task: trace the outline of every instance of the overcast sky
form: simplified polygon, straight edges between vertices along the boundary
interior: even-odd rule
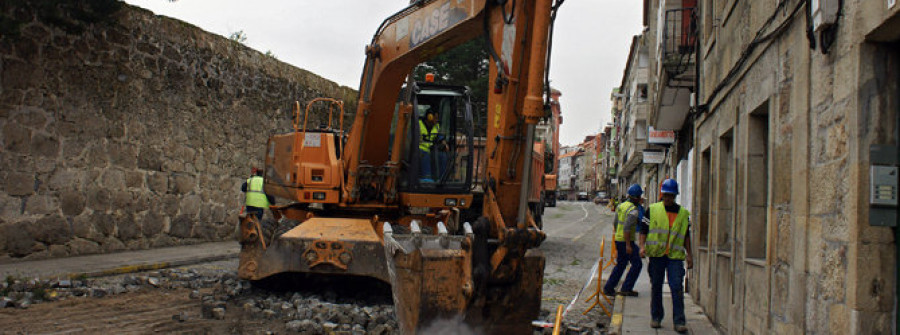
[[[280,60],[315,73],[340,84],[357,89],[364,60],[364,46],[369,43],[378,25],[388,16],[408,5],[409,0],[266,0],[258,1],[236,0],[181,0],[174,2],[163,0],[124,0],[128,3],[151,10],[157,14],[173,17],[188,22],[208,31],[225,36],[237,31],[243,31],[247,37],[245,44],[262,52],[271,51]],[[551,64],[551,85],[562,92],[561,102],[564,122],[561,128],[560,141],[565,145],[578,144],[586,135],[598,133],[602,124],[610,121],[610,91],[620,83],[632,36],[641,32],[641,7],[643,2],[638,0],[567,0],[562,6],[557,17]]]

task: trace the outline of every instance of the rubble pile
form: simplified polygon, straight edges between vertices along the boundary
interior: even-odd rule
[[[323,282],[283,283],[268,286],[281,287],[276,290],[239,279],[232,270],[165,269],[151,272],[96,278],[54,279],[20,278],[9,276],[0,282],[0,308],[15,308],[26,309],[38,303],[76,298],[101,298],[131,292],[159,289],[188,289],[190,298],[198,300],[201,316],[207,319],[224,320],[237,317],[283,323],[285,330],[301,334],[324,334],[329,333],[355,335],[368,334],[384,335],[400,333],[390,295],[383,287],[374,294],[368,285]],[[589,322],[576,324],[564,324],[564,334],[601,334],[601,326]],[[182,312],[172,316],[173,320],[186,321],[190,319],[187,313]],[[553,313],[543,310],[539,319],[552,321]],[[553,329],[536,330],[534,334],[551,334]]]

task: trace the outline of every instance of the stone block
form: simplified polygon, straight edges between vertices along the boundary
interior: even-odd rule
[[[81,189],[85,183],[85,177],[86,175],[83,171],[70,169],[57,169],[52,175],[47,185],[50,190],[58,191],[59,190],[74,190]]]
[[[66,257],[70,255],[69,248],[63,245],[49,245],[48,249],[50,256],[50,257],[57,258]]]
[[[80,238],[76,238],[71,241],[68,244],[71,254],[76,255],[94,254],[100,252],[101,249],[98,243],[83,239]]]
[[[99,168],[106,167],[109,162],[109,157],[107,149],[105,144],[101,143],[97,143],[90,146],[85,154],[84,158],[89,166]]]
[[[169,179],[169,192],[175,194],[185,194],[189,193],[195,189],[196,185],[194,177],[186,174],[172,174]]]
[[[829,214],[841,212],[844,205],[844,199],[848,188],[846,185],[849,181],[845,160],[841,159],[830,163],[814,167],[810,169],[810,179],[815,181],[815,188],[810,191],[810,214]]]
[[[38,220],[30,227],[33,231],[32,234],[36,240],[44,243],[48,245],[59,245],[67,243],[72,237],[72,231],[67,221],[64,217],[57,215],[51,215]]]
[[[216,227],[208,223],[199,223],[194,227],[192,237],[207,241],[217,240],[216,239],[218,232]]]
[[[126,249],[126,245],[121,241],[117,239],[113,238],[107,238],[101,242],[101,251],[107,253],[112,252],[121,251]]]
[[[9,171],[6,175],[5,186],[6,193],[13,196],[24,196],[33,194],[35,186],[35,178],[33,173],[21,173]]]
[[[54,136],[41,133],[35,133],[31,140],[31,154],[46,157],[58,157],[60,152],[60,141]]]
[[[84,211],[85,205],[85,199],[81,192],[73,191],[64,191],[60,193],[59,199],[61,203],[60,206],[63,214],[67,216],[76,216],[80,214]]]
[[[168,178],[165,174],[159,173],[148,173],[147,178],[147,182],[149,189],[158,194],[165,194],[168,190]]]
[[[845,304],[831,304],[828,308],[828,320],[829,325],[828,327],[830,333],[837,334],[850,334],[850,325],[849,316],[850,312]]]
[[[153,237],[163,232],[167,224],[168,218],[164,216],[158,214],[152,211],[150,211],[141,217],[139,221],[141,225],[141,229],[144,236],[149,237]]]
[[[194,218],[200,213],[201,201],[200,196],[194,194],[190,194],[183,197],[180,203],[180,214],[188,216]]]
[[[75,217],[73,219],[72,227],[73,231],[73,235],[77,238],[96,240],[101,236],[94,228],[94,224],[95,214],[82,213],[82,214]]]
[[[125,210],[132,213],[137,213],[145,211],[151,209],[151,198],[155,198],[155,196],[148,192],[135,191],[135,192],[131,194],[131,201],[128,205],[124,207],[124,211]]]
[[[11,119],[16,123],[34,129],[42,129],[47,122],[47,117],[43,114],[45,113],[43,109],[32,107],[24,107],[26,108],[19,109],[16,115]]]
[[[209,220],[214,223],[224,223],[225,221],[226,213],[225,206],[221,204],[216,204],[211,206],[211,211]]]
[[[821,217],[818,223],[821,225],[822,235],[823,238],[830,241],[834,241],[849,242],[850,238],[850,228],[843,213],[841,214],[835,214]]]
[[[107,211],[111,209],[112,199],[111,192],[104,188],[93,188],[87,192],[87,206],[94,210],[103,212]]]
[[[11,256],[16,257],[22,257],[32,253],[34,247],[36,242],[30,228],[33,222],[24,221],[6,225],[3,234],[6,240],[6,247]]]
[[[102,175],[102,181],[101,186],[107,189],[114,190],[122,190],[126,188],[125,178],[125,174],[123,171],[114,169],[106,169]]]
[[[127,187],[132,188],[144,188],[144,173],[137,171],[125,171],[125,182]]]
[[[116,227],[116,223],[115,218],[111,215],[106,213],[100,212],[94,212],[91,218],[94,229],[103,236],[112,236],[114,232]]]
[[[59,208],[59,204],[57,198],[49,195],[33,195],[28,197],[26,201],[25,212],[31,214],[47,214],[56,213]]]
[[[193,219],[185,215],[177,215],[171,222],[170,228],[168,234],[174,237],[181,238],[188,238],[192,236],[193,227],[195,223]]]
[[[129,209],[134,205],[135,200],[131,192],[123,189],[117,189],[112,191],[111,190],[112,208],[115,210],[119,210],[130,211]]]
[[[853,310],[851,318],[852,319],[858,320],[857,323],[851,326],[853,331],[845,333],[848,334],[881,334],[888,335],[892,333],[892,317],[890,312],[864,312]]]
[[[846,287],[848,278],[847,265],[847,248],[844,244],[830,243],[826,245],[824,252],[824,257],[821,275],[822,278],[820,295],[826,300],[841,302],[845,301],[846,295]]]
[[[133,145],[121,143],[113,143],[109,145],[109,153],[110,159],[113,164],[127,169],[134,169],[137,165],[137,151]]]
[[[121,220],[117,222],[117,236],[120,240],[124,241],[128,241],[136,239],[142,237],[142,225],[134,220]]]
[[[896,265],[893,252],[893,246],[889,244],[860,244],[853,244],[857,249],[855,258],[849,261],[847,274],[848,280],[848,308],[865,312],[890,312],[894,306],[894,291],[893,278],[895,274]]]
[[[162,171],[162,157],[161,153],[157,150],[151,147],[143,147],[140,151],[140,153],[137,157],[137,166],[142,169],[153,171]]]
[[[180,203],[180,197],[170,194],[165,194],[161,196],[161,200],[156,203],[155,210],[164,215],[169,217],[173,217],[178,214],[179,207]]]

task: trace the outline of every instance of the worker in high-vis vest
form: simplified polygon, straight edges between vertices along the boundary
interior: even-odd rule
[[[635,296],[639,295],[633,289],[638,278],[643,264],[638,252],[638,248],[634,241],[636,235],[636,228],[644,216],[644,212],[641,202],[642,190],[639,184],[632,184],[627,191],[628,200],[616,206],[616,217],[614,218],[615,244],[617,252],[616,263],[603,289],[605,295],[612,295],[616,293],[615,289],[629,263],[631,266],[618,294],[625,296]]]
[[[262,176],[262,170],[255,167],[251,169],[251,177],[242,184],[241,189],[245,194],[245,207],[248,214],[256,216],[257,220],[261,220],[264,213],[264,209],[269,207],[274,202],[271,196],[267,196],[263,191],[264,180]]]
[[[662,201],[649,206],[647,213],[649,224],[640,227],[639,243],[641,257],[649,256],[648,271],[651,283],[651,327],[660,329],[664,314],[662,298],[662,288],[663,282],[667,277],[672,297],[673,320],[674,328],[679,333],[687,332],[686,321],[684,310],[684,294],[683,285],[685,273],[685,261],[689,270],[693,265],[689,231],[689,212],[675,202],[675,198],[678,193],[678,183],[672,179],[666,179],[661,186]]]
[[[433,166],[433,159],[437,158],[437,165],[445,164],[445,154],[441,153],[435,153],[436,149],[445,150],[446,143],[441,139],[440,132],[440,126],[437,113],[430,108],[427,108],[424,118],[419,120],[419,130],[420,138],[419,143],[420,165],[420,181],[425,182],[433,182],[440,174],[444,166]]]

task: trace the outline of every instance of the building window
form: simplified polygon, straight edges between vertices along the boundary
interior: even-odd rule
[[[640,102],[646,102],[648,98],[648,86],[646,83],[642,83],[637,85],[637,101]]]
[[[728,253],[732,251],[733,230],[734,224],[733,216],[734,186],[734,151],[733,130],[729,130],[726,134],[719,138],[718,166],[717,181],[717,201],[716,240],[717,251]]]
[[[636,120],[634,129],[635,131],[635,138],[639,140],[643,139],[647,139],[648,135],[648,128],[645,121],[637,121]]]
[[[768,229],[769,225],[768,221],[767,208],[769,200],[768,166],[769,156],[769,123],[768,100],[751,113],[749,120],[748,138],[747,181],[747,217],[745,239],[745,258],[766,259],[766,250]]]
[[[709,222],[711,221],[712,193],[712,184],[710,181],[714,178],[711,174],[711,151],[708,147],[701,155],[699,182],[699,190],[697,197],[699,208],[698,232],[699,236],[699,247],[704,248],[709,248]]]

